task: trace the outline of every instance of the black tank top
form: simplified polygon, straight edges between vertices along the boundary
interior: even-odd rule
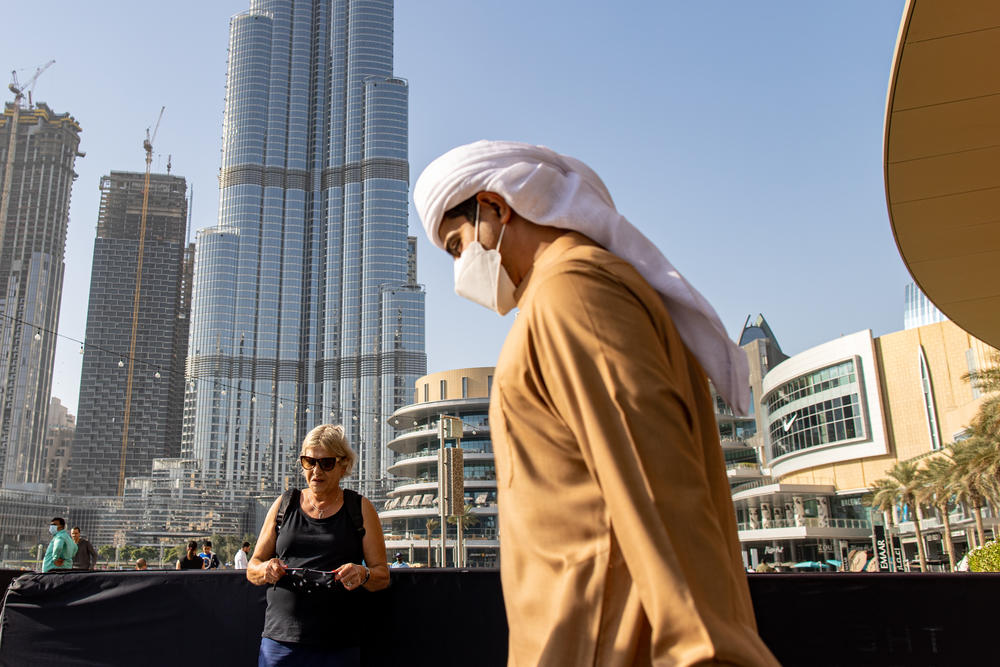
[[[343,647],[358,646],[362,620],[361,611],[367,590],[346,591],[338,582],[328,589],[305,591],[292,590],[284,577],[267,590],[267,606],[263,636],[276,641]],[[320,519],[311,518],[301,510],[301,493],[297,504],[288,508],[279,531],[276,546],[277,556],[289,567],[331,571],[348,562],[359,564],[363,561],[362,539],[353,525],[347,507],[348,502],[361,502],[360,496],[345,491],[342,507],[334,515]]]

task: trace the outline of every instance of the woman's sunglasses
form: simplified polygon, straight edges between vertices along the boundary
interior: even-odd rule
[[[321,469],[325,471],[332,471],[342,457],[333,457],[315,458],[302,455],[304,456],[300,456],[300,462],[303,469],[311,470],[318,464]]]

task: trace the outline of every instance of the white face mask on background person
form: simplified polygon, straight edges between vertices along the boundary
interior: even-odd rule
[[[58,527],[55,525],[50,524],[49,527],[49,531],[51,535],[55,535],[58,531]]]
[[[499,249],[506,226],[502,225],[496,249],[485,250],[478,240],[479,218],[479,203],[477,202],[475,225],[475,240],[466,247],[454,265],[455,293],[504,316],[517,305],[514,297],[515,287],[508,274],[502,265]]]

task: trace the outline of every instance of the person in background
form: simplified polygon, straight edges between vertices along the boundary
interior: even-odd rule
[[[394,562],[391,563],[390,568],[407,568],[411,566],[406,562],[402,553],[396,553],[395,556]]]
[[[244,541],[240,549],[236,553],[234,557],[234,569],[239,570],[246,570],[248,563],[248,555],[250,551],[250,544],[248,541]]]
[[[196,553],[198,543],[194,540],[190,540],[187,545],[185,556],[177,561],[176,570],[199,570],[206,569],[206,563],[204,559]]]
[[[73,568],[80,570],[92,570],[97,563],[98,555],[96,550],[90,542],[86,538],[82,538],[80,529],[77,525],[71,529],[70,534],[77,547],[77,552],[73,559]]]
[[[205,560],[205,569],[217,569],[221,566],[217,555],[212,552],[212,542],[207,539],[203,541],[203,551],[197,555]]]
[[[135,570],[148,570],[147,562],[144,558],[138,558],[135,565]]]
[[[65,528],[65,520],[60,517],[55,517],[50,521],[49,530],[51,537],[44,556],[42,568],[42,572],[49,572],[53,570],[68,570],[73,568],[73,559],[77,550],[77,546],[68,532]]]

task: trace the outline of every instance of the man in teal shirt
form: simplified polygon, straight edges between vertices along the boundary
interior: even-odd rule
[[[47,572],[60,569],[70,570],[73,565],[73,559],[77,550],[77,546],[65,528],[65,519],[56,516],[50,521],[49,531],[52,536],[45,553],[43,561],[42,571]]]

